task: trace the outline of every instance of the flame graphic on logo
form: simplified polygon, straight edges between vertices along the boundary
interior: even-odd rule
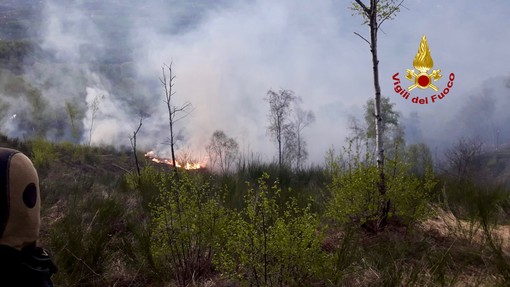
[[[420,44],[418,51],[413,61],[413,65],[415,69],[416,69],[422,73],[425,73],[432,68],[434,63],[432,58],[430,54],[430,50],[428,46],[427,40],[425,35],[423,35]]]
[[[425,35],[423,35],[420,44],[418,51],[413,61],[413,65],[420,73],[416,74],[415,70],[406,69],[406,79],[415,83],[407,88],[410,91],[417,87],[421,89],[431,88],[436,91],[438,91],[437,87],[431,83],[440,79],[442,76],[440,73],[440,69],[433,70],[431,74],[426,73],[433,67],[434,62],[430,54],[430,50],[428,46],[427,40]]]

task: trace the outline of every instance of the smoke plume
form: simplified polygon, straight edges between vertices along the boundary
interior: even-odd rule
[[[162,65],[173,63],[175,74],[175,106],[188,101],[194,106],[192,112],[176,124],[180,135],[179,149],[202,155],[212,133],[219,128],[239,142],[241,149],[260,153],[265,160],[272,160],[276,149],[266,133],[268,105],[263,99],[269,89],[290,89],[303,100],[302,107],[315,112],[316,122],[303,132],[308,144],[311,163],[321,163],[328,148],[342,145],[348,133],[348,120],[352,115],[362,119],[364,103],[373,96],[371,61],[369,46],[352,32],[366,35],[368,29],[359,17],[352,17],[348,1],[302,1],[286,0],[266,1],[148,0],[144,1],[48,0],[43,2],[24,0],[22,4],[38,2],[40,14],[28,29],[40,50],[35,60],[26,63],[22,75],[6,75],[3,71],[0,81],[2,115],[1,130],[11,136],[29,137],[39,130],[41,135],[56,141],[66,140],[96,144],[129,145],[128,136],[137,128],[140,117],[144,118],[138,138],[138,147],[165,152],[168,125],[160,76]],[[379,36],[381,83],[384,97],[388,95],[402,114],[402,122],[406,127],[408,142],[426,142],[433,148],[446,146],[461,136],[477,135],[493,145],[496,134],[500,142],[509,141],[510,130],[504,128],[509,119],[508,57],[506,51],[510,41],[509,18],[509,3],[484,6],[484,15],[491,15],[490,19],[480,17],[478,0],[445,2],[436,0],[409,2],[394,21],[386,21]],[[445,79],[450,71],[456,73],[455,87],[443,101],[425,106],[417,106],[399,97],[393,90],[392,74],[410,69],[422,34],[426,34],[436,70],[440,68]],[[76,122],[71,124],[69,108],[75,112]],[[10,87],[16,78],[23,90]],[[79,129],[79,136],[73,135],[73,129]]]

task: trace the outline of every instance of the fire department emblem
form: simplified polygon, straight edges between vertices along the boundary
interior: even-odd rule
[[[434,63],[428,46],[427,40],[425,35],[423,35],[420,44],[418,51],[413,61],[413,67],[420,72],[416,73],[414,69],[406,69],[406,79],[415,83],[408,87],[408,91],[410,91],[417,87],[421,89],[425,89],[430,88],[434,90],[434,91],[438,91],[438,88],[432,83],[438,80],[442,77],[440,69],[434,70],[428,75],[428,71],[432,69]]]

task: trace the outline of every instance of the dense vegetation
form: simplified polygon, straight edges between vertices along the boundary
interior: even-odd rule
[[[387,229],[373,234],[364,224],[372,219],[370,185],[374,178],[373,167],[351,153],[353,160],[349,160],[349,149],[329,159],[327,168],[309,168],[298,172],[268,164],[249,162],[240,167],[236,173],[214,174],[206,170],[190,171],[180,170],[177,176],[168,167],[145,162],[139,177],[134,171],[134,163],[130,150],[121,151],[106,147],[92,147],[35,140],[23,142],[2,137],[0,145],[19,149],[31,157],[40,173],[43,205],[41,243],[51,251],[59,270],[54,279],[55,283],[62,286],[287,286],[499,286],[510,283],[508,227],[510,200],[508,191],[501,186],[477,183],[464,175],[430,172],[422,174],[410,172],[410,161],[399,160],[389,182],[394,209]],[[484,154],[468,164],[484,164]]]

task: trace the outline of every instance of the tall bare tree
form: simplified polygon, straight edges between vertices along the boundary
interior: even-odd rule
[[[76,120],[81,117],[81,112],[76,104],[70,102],[66,102],[65,108],[70,120],[72,137],[73,137],[74,141],[78,142],[80,135],[79,130],[76,124]]]
[[[267,93],[267,98],[264,99],[269,102],[270,110],[268,115],[269,125],[267,128],[270,134],[276,142],[278,146],[278,164],[281,169],[284,162],[284,156],[283,154],[285,141],[285,133],[289,128],[290,124],[289,119],[292,111],[291,104],[297,99],[291,90],[284,90],[282,89],[277,93],[270,89]]]
[[[239,146],[237,142],[234,138],[229,138],[222,130],[216,130],[213,134],[208,145],[207,145],[206,149],[208,153],[211,165],[212,166],[218,166],[222,173],[226,173],[230,171],[231,166],[236,159],[239,153]]]
[[[308,158],[308,153],[306,147],[306,142],[302,134],[303,130],[315,121],[315,114],[311,111],[306,111],[298,107],[297,106],[295,113],[294,119],[292,123],[293,129],[295,130],[296,142],[296,169],[301,169],[304,161]]]
[[[175,123],[189,114],[191,107],[191,102],[186,102],[179,106],[174,105],[173,96],[175,95],[175,91],[173,91],[175,76],[172,67],[173,63],[171,61],[170,65],[163,64],[162,69],[162,76],[160,79],[161,84],[163,85],[164,91],[164,101],[167,107],[168,112],[169,130],[169,135],[168,142],[171,148],[172,164],[174,168],[175,172],[177,172],[175,151],[176,137],[174,130],[175,128]]]
[[[457,178],[460,183],[468,179],[475,178],[474,175],[479,168],[476,161],[478,157],[479,157],[483,150],[483,142],[478,138],[460,138],[456,144],[452,147],[445,151],[445,156],[447,163],[448,171],[453,174]]]
[[[137,154],[137,135],[140,130],[142,126],[143,117],[140,117],[139,125],[138,126],[136,130],[134,131],[132,137],[130,134],[129,139],[132,147],[133,155],[134,153],[135,163],[136,167],[138,176],[140,177],[141,173],[140,172],[139,162]]]
[[[283,132],[282,157],[282,164],[287,167],[291,168],[297,160],[297,153],[298,145],[296,132],[295,127],[293,122],[289,122]]]
[[[91,115],[89,133],[88,144],[90,147],[92,138],[93,128],[94,122],[100,107],[101,101],[105,98],[104,94],[103,96],[96,95],[93,100],[93,102],[89,104],[89,109],[91,109]]]
[[[377,165],[379,172],[378,192],[383,196],[386,192],[386,188],[384,166],[383,129],[383,119],[381,115],[381,90],[379,82],[379,61],[377,52],[377,36],[381,26],[385,21],[393,19],[400,9],[404,0],[371,0],[369,5],[365,4],[362,0],[355,0],[352,5],[351,9],[364,17],[364,24],[368,24],[370,32],[370,41],[358,33],[354,33],[368,43],[372,57],[373,73],[373,78],[375,93],[375,104],[374,113],[376,141]],[[381,212],[382,226],[384,228],[390,207],[390,201],[383,204]]]

